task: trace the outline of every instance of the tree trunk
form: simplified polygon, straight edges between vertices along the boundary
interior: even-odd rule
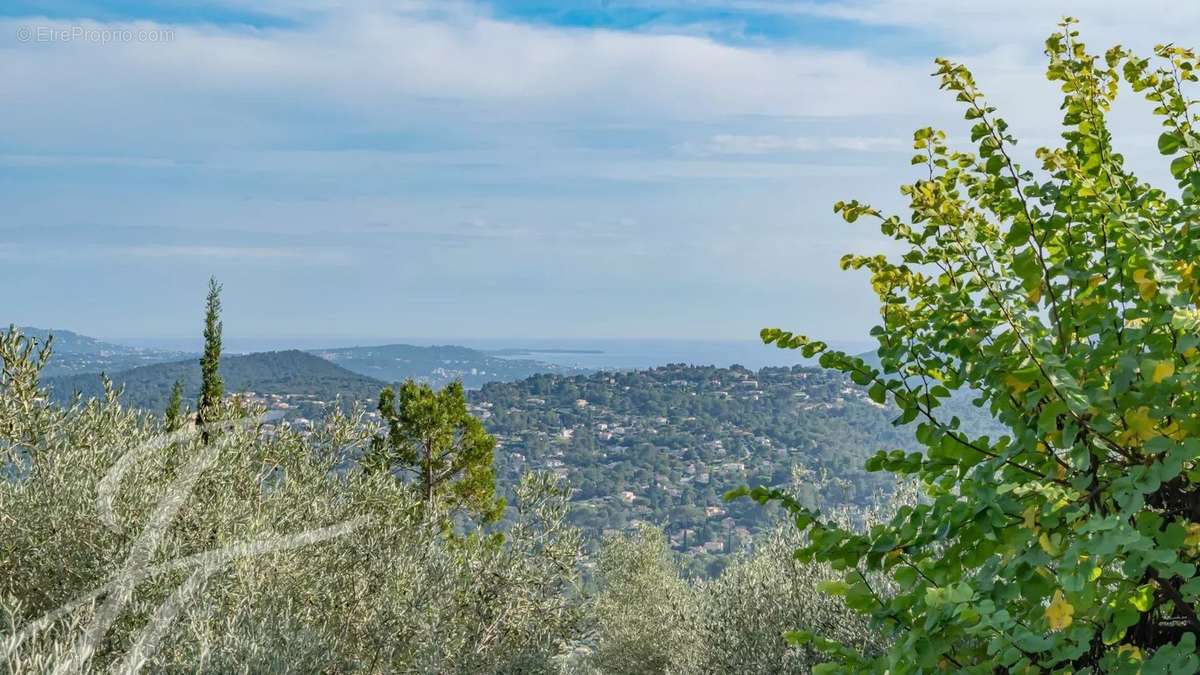
[[[427,508],[427,513],[431,513],[433,508],[433,483],[434,479],[432,461],[433,454],[432,443],[429,439],[425,441],[425,466],[424,497]]]

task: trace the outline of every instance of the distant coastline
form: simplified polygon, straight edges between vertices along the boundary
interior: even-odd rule
[[[477,350],[495,358],[510,360],[530,358],[570,368],[593,370],[619,370],[652,368],[670,364],[711,365],[724,367],[736,364],[755,370],[764,367],[771,367],[814,364],[816,360],[804,358],[798,351],[777,349],[750,338],[743,340],[709,340],[654,338],[478,338],[464,337],[452,338],[358,337],[354,336],[262,337],[243,338],[232,336],[226,339],[225,350],[230,354],[296,349],[316,352],[357,347],[389,345],[438,346],[456,345]],[[191,353],[199,351],[200,343],[194,338],[107,338],[111,342],[143,348],[167,349]],[[873,349],[873,344],[867,341],[848,341],[834,346],[853,354]]]
[[[503,357],[528,356],[542,354],[584,354],[597,355],[606,353],[602,350],[598,349],[569,349],[547,348],[508,348],[504,349],[485,350],[484,352],[494,356]]]

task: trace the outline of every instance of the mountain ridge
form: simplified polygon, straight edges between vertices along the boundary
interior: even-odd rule
[[[589,370],[539,361],[492,354],[484,350],[452,344],[427,346],[393,343],[390,344],[312,349],[265,350],[249,353],[303,352],[336,364],[347,371],[383,382],[395,382],[412,379],[440,388],[454,381],[462,381],[467,388],[478,388],[492,381],[514,381],[540,373],[578,374]],[[46,378],[107,374],[111,377],[136,368],[198,358],[199,353],[127,346],[102,340],[64,329],[47,329],[23,326],[18,328],[23,334],[45,341],[50,334],[54,335],[54,352],[43,374]],[[77,383],[86,392],[96,392],[94,384],[87,384],[86,378]]]
[[[52,334],[52,355],[43,374],[48,377],[107,372],[119,372],[142,366],[185,359],[193,355],[188,352],[128,346],[105,341],[65,329],[46,329],[28,326],[15,326],[19,332],[44,344]]]
[[[305,400],[326,400],[332,395],[342,396],[345,401],[374,401],[386,382],[350,371],[315,355],[299,350],[283,350],[242,355],[224,356],[221,360],[221,373],[227,393],[275,394]],[[195,400],[200,390],[201,374],[198,359],[146,365],[109,375],[114,385],[123,389],[122,402],[127,405],[152,411],[161,411],[169,400],[171,389],[177,379],[183,385],[185,399]],[[77,391],[84,399],[103,396],[103,383],[99,374],[89,373],[45,378],[44,382],[51,392],[51,399],[61,403],[68,403]]]

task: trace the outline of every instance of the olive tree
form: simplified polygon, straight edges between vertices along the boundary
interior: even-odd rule
[[[591,602],[590,613],[593,622],[594,650],[588,662],[594,672],[615,675],[642,673],[696,673],[702,647],[700,634],[701,616],[697,591],[684,579],[661,530],[643,525],[631,536],[617,535],[606,540],[596,562],[597,591]]]
[[[127,409],[110,385],[104,397],[61,407],[49,403],[38,379],[50,353],[13,329],[0,335],[0,468],[17,466],[0,479],[0,672],[555,672],[563,652],[579,636],[578,589],[581,552],[579,532],[566,522],[570,494],[548,476],[529,475],[518,485],[503,537],[448,537],[427,525],[421,499],[390,475],[362,470],[349,462],[378,432],[359,411],[331,416],[308,437],[288,429],[230,423],[205,444],[195,428],[166,435],[159,417]],[[211,420],[235,420],[240,414],[236,402],[225,400],[210,404]],[[141,565],[130,564],[145,549],[146,533],[157,530],[157,542]],[[79,647],[90,633],[98,638],[89,650]],[[173,510],[173,518],[158,522],[159,515]]]
[[[885,642],[865,617],[849,613],[843,599],[821,592],[839,582],[837,573],[826,563],[798,561],[792,551],[803,542],[803,535],[782,521],[755,538],[752,546],[734,556],[717,578],[686,578],[660,529],[642,525],[631,535],[617,535],[606,540],[595,567],[596,594],[585,603],[590,631],[583,643],[591,652],[572,673],[656,673],[689,674],[739,672],[744,673],[807,673],[827,658],[810,647],[788,645],[783,627],[802,628],[835,637],[866,652],[877,653]],[[836,503],[836,495],[844,491],[842,481],[798,465],[786,490],[798,501],[808,500],[831,504],[829,516],[849,528],[859,528],[883,521],[901,505],[917,503],[911,485],[905,484],[887,496],[879,495],[866,506]],[[871,575],[880,588],[888,588],[887,581]]]

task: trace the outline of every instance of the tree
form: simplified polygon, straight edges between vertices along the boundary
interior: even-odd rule
[[[702,620],[697,591],[683,579],[662,532],[652,527],[640,527],[632,537],[619,536],[606,540],[596,562],[595,571],[597,590],[589,605],[594,628],[596,647],[589,661],[595,672],[615,674],[697,672],[703,647],[701,630]]]
[[[222,342],[222,331],[223,325],[220,319],[220,293],[222,288],[215,278],[210,278],[208,295],[206,301],[205,327],[203,333],[205,341],[204,350],[200,360],[202,381],[197,410],[197,425],[201,427],[204,440],[208,441],[209,431],[203,430],[206,423],[213,421],[216,410],[223,396],[223,382],[219,372]]]
[[[514,487],[515,504],[501,545],[486,537],[449,539],[408,515],[421,509],[412,491],[389,489],[380,477],[339,470],[344,455],[333,449],[362,446],[373,436],[358,407],[328,415],[306,437],[284,428],[268,433],[254,425],[234,425],[197,482],[180,491],[180,469],[196,461],[197,447],[187,443],[165,444],[149,456],[135,449],[158,444],[160,431],[112,394],[81,405],[57,406],[36,383],[50,355],[44,344],[0,328],[0,616],[0,673],[99,672],[236,672],[557,673],[566,648],[585,638],[579,609],[581,546],[578,532],[567,523],[571,495],[550,475],[526,475]],[[124,568],[138,585],[104,625],[93,653],[80,664],[80,646],[90,628],[96,592],[115,587]],[[145,527],[169,527],[168,539],[151,545],[155,564],[148,575],[129,567],[131,543]],[[106,489],[104,477],[120,462],[123,479]],[[106,494],[119,531],[96,504]],[[207,561],[204,550],[229,557]],[[276,466],[278,481],[262,471]],[[203,589],[186,582],[204,577]],[[160,524],[165,503],[172,513]],[[188,611],[172,613],[184,601]]]
[[[173,385],[170,398],[166,408],[164,418],[167,431],[171,432],[179,430],[182,426],[185,412],[182,405],[183,387],[181,381],[177,379]]]
[[[821,588],[835,577],[827,565],[798,562],[792,554],[800,539],[795,530],[782,523],[757,539],[752,554],[745,553],[725,559],[729,563],[720,575],[700,585],[700,613],[703,623],[700,633],[704,645],[701,673],[809,673],[823,659],[809,650],[792,649],[780,636],[780,626],[829,630],[829,636],[863,650],[877,649],[880,642],[868,626],[868,619],[847,611],[842,599],[822,593]]]
[[[467,512],[479,516],[482,522],[493,522],[504,510],[504,500],[495,498],[495,478],[493,464],[495,438],[485,432],[482,424],[468,412],[464,390],[461,382],[454,382],[439,392],[410,380],[400,387],[399,398],[390,386],[380,393],[378,408],[386,426],[386,433],[375,437],[364,462],[370,469],[406,472],[412,479],[428,516]]]
[[[53,355],[54,335],[48,335],[44,341],[25,335],[12,324],[6,330],[0,331],[0,468],[0,480],[4,480],[8,472],[20,458],[17,452],[37,452],[45,437],[51,433],[54,425],[54,417],[48,402],[48,393],[41,385],[41,374]]]
[[[889,399],[900,409],[899,423],[914,422],[924,453],[880,452],[866,467],[918,478],[928,499],[899,511],[889,523],[863,530],[824,523],[819,514],[770,489],[742,490],[761,502],[782,501],[809,538],[798,554],[846,570],[844,581],[830,588],[895,636],[893,646],[880,657],[866,657],[813,633],[793,633],[790,639],[827,649],[845,671],[1092,672],[1194,672],[1200,665],[1196,652],[1200,588],[1200,269],[1200,141],[1193,102],[1185,94],[1200,69],[1194,52],[1170,45],[1155,48],[1160,66],[1116,46],[1101,57],[1087,53],[1069,18],[1046,43],[1047,77],[1064,91],[1063,147],[1037,150],[1043,173],[1026,170],[1014,161],[1012,137],[964,66],[938,59],[937,78],[965,107],[977,153],[951,150],[942,131],[920,129],[913,138],[923,178],[902,188],[912,214],[907,222],[852,200],[833,207],[849,222],[869,216],[904,249],[901,259],[847,255],[841,267],[869,270],[883,318],[877,328],[879,368],[787,330],[765,329],[763,341],[820,356],[821,365],[846,373],[879,403]],[[1157,143],[1179,188],[1161,189],[1135,179],[1116,148],[1106,117],[1122,81],[1149,100],[1165,128]],[[1000,437],[972,437],[938,408],[954,390],[968,391],[1007,429]],[[867,579],[885,573],[895,585],[885,593]]]

